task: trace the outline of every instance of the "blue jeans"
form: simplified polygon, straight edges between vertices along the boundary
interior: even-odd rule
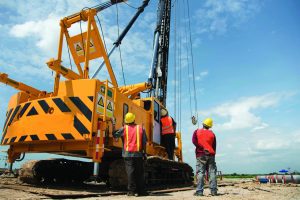
[[[204,180],[206,169],[208,169],[209,177],[209,181],[210,189],[213,194],[213,192],[216,193],[217,191],[217,182],[216,175],[217,169],[215,160],[215,156],[208,156],[207,155],[203,156],[197,157],[196,171],[197,179],[197,183],[196,192],[202,194],[203,194],[204,186]]]

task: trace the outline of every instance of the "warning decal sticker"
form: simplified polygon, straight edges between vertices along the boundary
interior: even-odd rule
[[[113,102],[109,100],[107,100],[107,106],[106,115],[109,117],[113,117]]]
[[[77,55],[80,56],[84,55],[83,47],[81,43],[79,42],[75,43],[74,44],[74,45]]]
[[[98,114],[104,114],[104,96],[99,93],[98,94],[97,108],[96,109]],[[112,101],[108,99],[107,98],[106,114],[106,116],[111,117],[113,117],[113,106],[114,106]]]
[[[103,97],[101,96],[98,102],[98,106],[99,105],[103,107],[104,107]]]
[[[107,107],[108,110],[112,111],[112,107],[111,103],[113,103],[109,101]]]
[[[90,46],[89,44],[90,49],[90,53],[92,53],[96,51],[94,44],[92,39],[90,39]],[[85,42],[86,42],[86,41],[85,40]]]

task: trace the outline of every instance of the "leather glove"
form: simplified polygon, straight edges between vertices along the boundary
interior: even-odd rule
[[[147,159],[147,154],[145,153],[143,153],[143,160],[146,161]]]

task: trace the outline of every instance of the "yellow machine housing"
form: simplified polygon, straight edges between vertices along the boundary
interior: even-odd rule
[[[147,145],[147,154],[165,156],[165,152],[163,147],[153,141],[155,136],[154,127],[155,119],[159,114],[162,107],[157,99],[152,97],[150,98],[131,100],[117,89],[119,88],[109,87],[109,81],[102,82],[94,79],[82,79],[78,80],[71,80],[60,82],[57,96],[53,96],[29,101],[24,100],[29,96],[23,92],[20,92],[11,98],[9,105],[3,133],[2,145],[10,145],[9,161],[13,162],[22,152],[43,152],[64,154],[79,157],[92,158],[96,162],[100,162],[105,151],[112,151],[115,147],[121,148],[121,140],[115,140],[112,138],[113,126],[113,121],[117,121],[115,126],[117,129],[122,126],[124,117],[127,112],[132,112],[136,114],[136,124],[142,124],[146,131],[148,140]],[[98,122],[100,125],[100,156],[96,157],[96,144],[98,128]],[[181,149],[181,141],[178,146],[176,153],[180,161],[182,160]],[[180,142],[180,134],[178,133],[178,138]],[[155,133],[160,135],[160,132]]]

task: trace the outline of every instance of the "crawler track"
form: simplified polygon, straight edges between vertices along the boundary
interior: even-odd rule
[[[93,168],[93,163],[63,159],[52,159],[48,160],[30,161],[25,163],[20,170],[19,175],[19,180],[25,183],[34,184],[41,184],[45,185],[54,184],[80,184],[87,180],[91,177]],[[193,181],[193,170],[188,164],[159,158],[160,157],[150,156],[145,163],[145,181],[147,186],[158,188],[162,185],[173,185],[185,187],[187,186],[191,186]],[[126,188],[127,184],[127,176],[123,159],[117,159],[117,160],[101,163],[99,172],[100,176],[100,180],[106,183],[113,188]]]
[[[81,183],[92,175],[92,171],[93,167],[92,163],[63,159],[51,159],[47,160],[32,160],[25,163],[23,165],[19,172],[19,180],[25,183],[36,184],[44,183],[42,184],[51,184],[55,183],[59,184],[66,183]]]

